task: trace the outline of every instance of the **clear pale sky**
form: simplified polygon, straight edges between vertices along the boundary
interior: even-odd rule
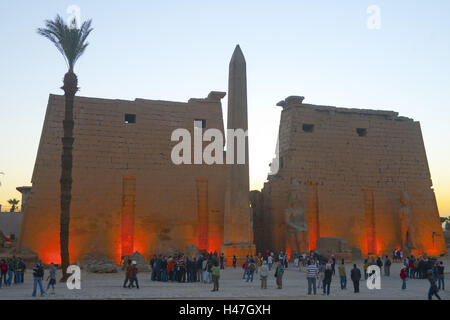
[[[191,97],[205,97],[212,90],[227,91],[228,63],[236,44],[240,44],[247,61],[251,188],[260,189],[266,178],[274,153],[281,109],[274,104],[290,95],[304,95],[306,103],[321,104],[346,107],[392,110],[421,122],[430,169],[441,215],[450,216],[450,113],[449,109],[450,67],[450,0],[421,1],[309,0],[274,1],[250,0],[119,1],[46,1],[2,0],[0,4],[0,125],[0,171],[6,174],[0,176],[0,204],[6,206],[7,199],[20,196],[15,187],[29,184],[33,168],[49,94],[62,94],[61,86],[66,67],[64,60],[52,43],[36,34],[36,28],[43,26],[43,21],[59,13],[65,18],[70,15],[65,12],[70,4],[80,6],[82,20],[92,18],[94,30],[89,38],[90,45],[75,67],[81,89],[79,95],[93,97],[128,99],[141,98],[186,101]],[[370,15],[366,8],[376,4],[381,10],[381,29],[368,29],[366,22]],[[223,110],[226,116],[226,97]]]

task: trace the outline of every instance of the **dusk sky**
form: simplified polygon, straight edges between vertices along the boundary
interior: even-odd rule
[[[90,45],[75,67],[79,80],[79,96],[133,100],[137,98],[186,102],[190,97],[203,98],[212,90],[228,91],[228,64],[237,43],[242,48],[247,64],[251,189],[260,189],[267,177],[270,162],[274,155],[281,108],[274,105],[290,95],[305,95],[305,103],[321,104],[342,107],[394,110],[421,123],[431,174],[441,216],[450,216],[450,108],[449,99],[450,77],[450,0],[419,1],[312,0],[270,1],[236,0],[130,1],[117,3],[112,1],[43,1],[1,0],[0,5],[0,37],[2,41],[0,53],[0,117],[1,121],[0,156],[0,181],[0,204],[7,206],[7,199],[21,198],[15,187],[30,184],[49,94],[62,94],[62,78],[67,69],[64,59],[51,42],[36,33],[36,28],[44,26],[44,19],[53,19],[58,13],[64,18],[70,17],[66,10],[71,4],[81,8],[81,21],[92,18],[94,30],[89,37]],[[380,11],[379,29],[368,28],[367,21],[373,15],[366,10],[374,4]],[[225,97],[223,104],[225,116],[228,101]]]

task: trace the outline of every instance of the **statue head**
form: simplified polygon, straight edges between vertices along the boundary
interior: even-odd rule
[[[400,199],[401,204],[405,206],[408,205],[408,204],[410,200],[408,194],[406,192],[402,192]]]

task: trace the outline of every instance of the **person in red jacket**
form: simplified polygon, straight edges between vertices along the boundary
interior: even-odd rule
[[[6,276],[8,272],[8,265],[7,265],[5,260],[1,260],[0,267],[0,289],[2,286],[2,279],[3,279],[5,286],[7,283]]]
[[[246,261],[243,266],[244,271],[243,276],[243,278],[244,280],[248,272],[248,261]]]
[[[405,290],[406,288],[406,267],[403,267],[400,272],[400,277],[402,280],[402,290]]]
[[[410,258],[408,266],[409,270],[409,277],[412,279],[414,279],[414,261],[411,259]]]
[[[169,277],[169,280],[173,282],[174,280],[174,269],[175,259],[174,259],[171,257],[169,257],[169,259],[167,269]]]

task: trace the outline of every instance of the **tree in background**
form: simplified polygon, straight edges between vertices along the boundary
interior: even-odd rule
[[[38,28],[37,33],[50,40],[57,48],[66,60],[68,67],[68,72],[64,75],[63,86],[65,101],[65,117],[63,121],[63,128],[64,134],[62,140],[63,149],[61,165],[60,192],[61,190],[60,205],[61,209],[60,216],[60,248],[61,252],[62,282],[67,281],[69,274],[66,272],[69,265],[69,231],[70,213],[72,182],[72,155],[74,139],[73,134],[74,123],[73,116],[74,97],[79,88],[77,87],[78,81],[74,68],[76,62],[84,52],[89,43],[85,41],[92,30],[91,25],[91,20],[84,22],[79,29],[74,18],[70,25],[65,23],[58,14],[55,19],[45,21],[45,28]]]
[[[20,201],[14,198],[15,199],[9,199],[8,202],[11,206],[10,211],[11,212],[15,212],[16,208],[17,210],[17,205],[18,205]]]

